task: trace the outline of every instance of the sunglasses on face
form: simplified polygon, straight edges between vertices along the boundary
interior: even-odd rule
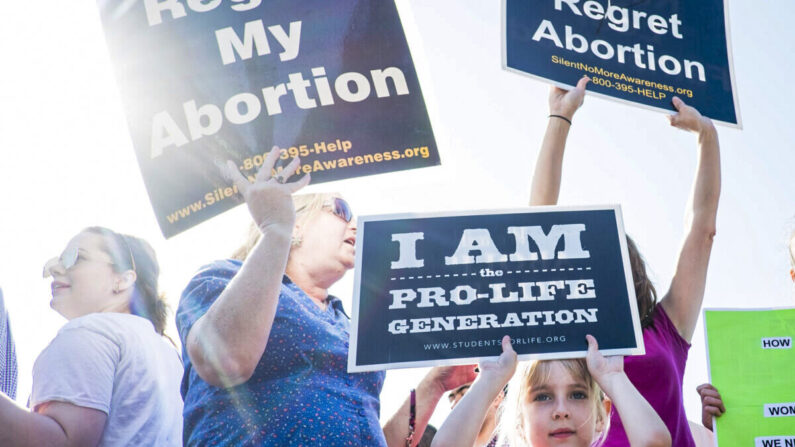
[[[54,275],[52,270],[59,266],[65,271],[71,269],[81,257],[79,247],[68,247],[60,256],[51,259],[45,263],[42,275],[44,279]],[[135,259],[132,253],[131,248],[125,239],[122,239],[129,255],[131,270],[136,271]],[[106,263],[113,266],[116,263],[112,261],[90,258],[83,256],[84,259],[94,261]]]
[[[353,214],[349,205],[344,199],[340,198],[334,198],[332,202],[326,205],[329,207],[333,214],[334,214],[342,219],[347,222],[351,221],[353,217]]]
[[[69,247],[58,257],[52,258],[45,263],[42,274],[44,278],[54,276],[53,271],[56,267],[60,266],[62,270],[66,271],[74,267],[80,257],[79,248],[77,247]],[[113,263],[109,261],[96,260],[100,262],[105,262],[112,265]]]

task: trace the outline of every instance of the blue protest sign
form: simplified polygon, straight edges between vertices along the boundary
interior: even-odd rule
[[[502,336],[510,335],[520,359],[585,357],[587,346],[585,334],[595,335],[604,354],[640,355],[644,348],[619,206],[594,208],[537,207],[522,210],[414,215],[363,216],[359,218],[351,343],[348,370],[354,372],[395,368],[474,363],[480,358],[500,355]]]
[[[282,152],[280,167],[296,156],[301,156],[300,175],[311,173],[314,183],[440,164],[438,152],[420,86],[394,1],[374,0],[268,0],[204,0],[151,0],[126,2],[99,0],[100,11],[139,165],[161,230],[167,238],[241,203],[239,196],[220,176],[218,165],[233,159],[245,175],[252,176],[272,147]]]
[[[584,74],[593,78],[588,90],[593,93],[642,107],[666,111],[674,110],[670,100],[676,95],[714,121],[741,129],[741,123],[731,53],[727,0],[707,0],[694,2],[659,0],[503,0],[503,65],[509,70],[533,76],[565,88],[573,87]]]

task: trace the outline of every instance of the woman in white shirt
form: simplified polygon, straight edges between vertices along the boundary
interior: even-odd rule
[[[51,307],[69,320],[35,362],[29,412],[0,395],[0,446],[138,446],[181,446],[182,404],[179,392],[182,369],[177,351],[163,336],[167,307],[157,291],[159,267],[151,246],[143,240],[99,227],[91,227],[82,231],[71,240],[62,254],[45,265],[44,276],[53,278]]]

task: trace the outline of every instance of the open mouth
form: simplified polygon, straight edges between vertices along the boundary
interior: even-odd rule
[[[351,237],[346,239],[343,241],[347,244],[350,244],[351,246],[355,246],[356,237]]]

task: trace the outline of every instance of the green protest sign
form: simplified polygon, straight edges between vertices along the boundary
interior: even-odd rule
[[[719,446],[795,447],[795,358],[793,343],[795,336],[795,308],[754,310],[742,309],[706,309],[704,315],[711,382],[720,392],[726,407],[726,413],[716,420],[715,430]]]

